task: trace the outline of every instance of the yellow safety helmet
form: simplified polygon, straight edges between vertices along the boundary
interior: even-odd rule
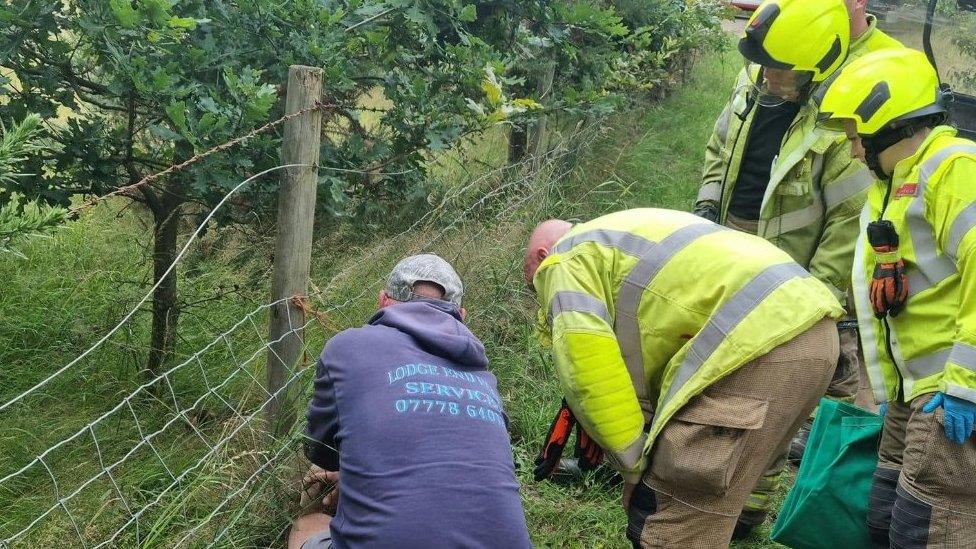
[[[850,43],[851,20],[844,0],[765,0],[758,7],[749,20],[738,46],[740,53],[749,61],[766,67],[812,73],[812,82],[822,82],[842,65],[848,54]]]
[[[937,72],[923,53],[909,48],[889,48],[870,53],[854,61],[829,78],[816,92],[813,98],[820,108],[818,119],[822,126],[838,131],[844,131],[844,120],[852,120],[856,123],[857,133],[863,136],[873,136],[885,130],[890,130],[903,126],[911,120],[947,112],[949,92],[941,90]]]

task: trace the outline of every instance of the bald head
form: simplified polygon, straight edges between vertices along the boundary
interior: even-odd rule
[[[531,287],[534,276],[541,262],[549,255],[550,251],[557,241],[561,238],[572,228],[572,224],[566,221],[557,219],[551,219],[538,224],[529,238],[526,248],[523,270],[526,283]]]

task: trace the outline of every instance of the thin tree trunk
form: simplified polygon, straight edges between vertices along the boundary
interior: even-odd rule
[[[176,339],[179,313],[177,275],[174,268],[153,293],[151,345],[147,367],[149,375],[157,376],[174,350]],[[158,209],[154,211],[153,276],[154,282],[158,282],[173,263],[177,254],[178,232],[182,201],[179,197],[167,194],[161,197]]]

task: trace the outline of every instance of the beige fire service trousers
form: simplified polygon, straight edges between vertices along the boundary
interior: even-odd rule
[[[647,548],[679,547],[687,549],[727,547],[738,516],[748,495],[762,474],[785,450],[794,434],[824,394],[836,368],[839,350],[836,322],[825,318],[800,335],[736,370],[695,397],[676,414],[663,429],[653,448],[649,467],[635,490],[628,513],[628,536],[635,546]]]
[[[903,549],[976,548],[976,436],[972,432],[965,443],[961,445],[947,439],[944,433],[944,411],[941,407],[928,414],[921,410],[934,394],[915,397],[910,403],[901,402],[901,398],[889,404],[880,444],[878,466],[874,474],[869,500],[867,523],[876,546]]]

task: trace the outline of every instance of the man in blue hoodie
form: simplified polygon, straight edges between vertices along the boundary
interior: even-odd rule
[[[293,526],[288,547],[309,549],[356,547],[416,547],[515,548],[530,547],[507,428],[507,420],[482,343],[464,326],[465,311],[460,307],[463,286],[453,267],[436,255],[426,254],[404,258],[394,269],[379,296],[379,310],[365,326],[340,332],[327,343],[316,365],[314,392],[309,408],[306,455],[321,470],[318,479],[338,479],[338,507],[334,519],[318,512],[302,517]]]

